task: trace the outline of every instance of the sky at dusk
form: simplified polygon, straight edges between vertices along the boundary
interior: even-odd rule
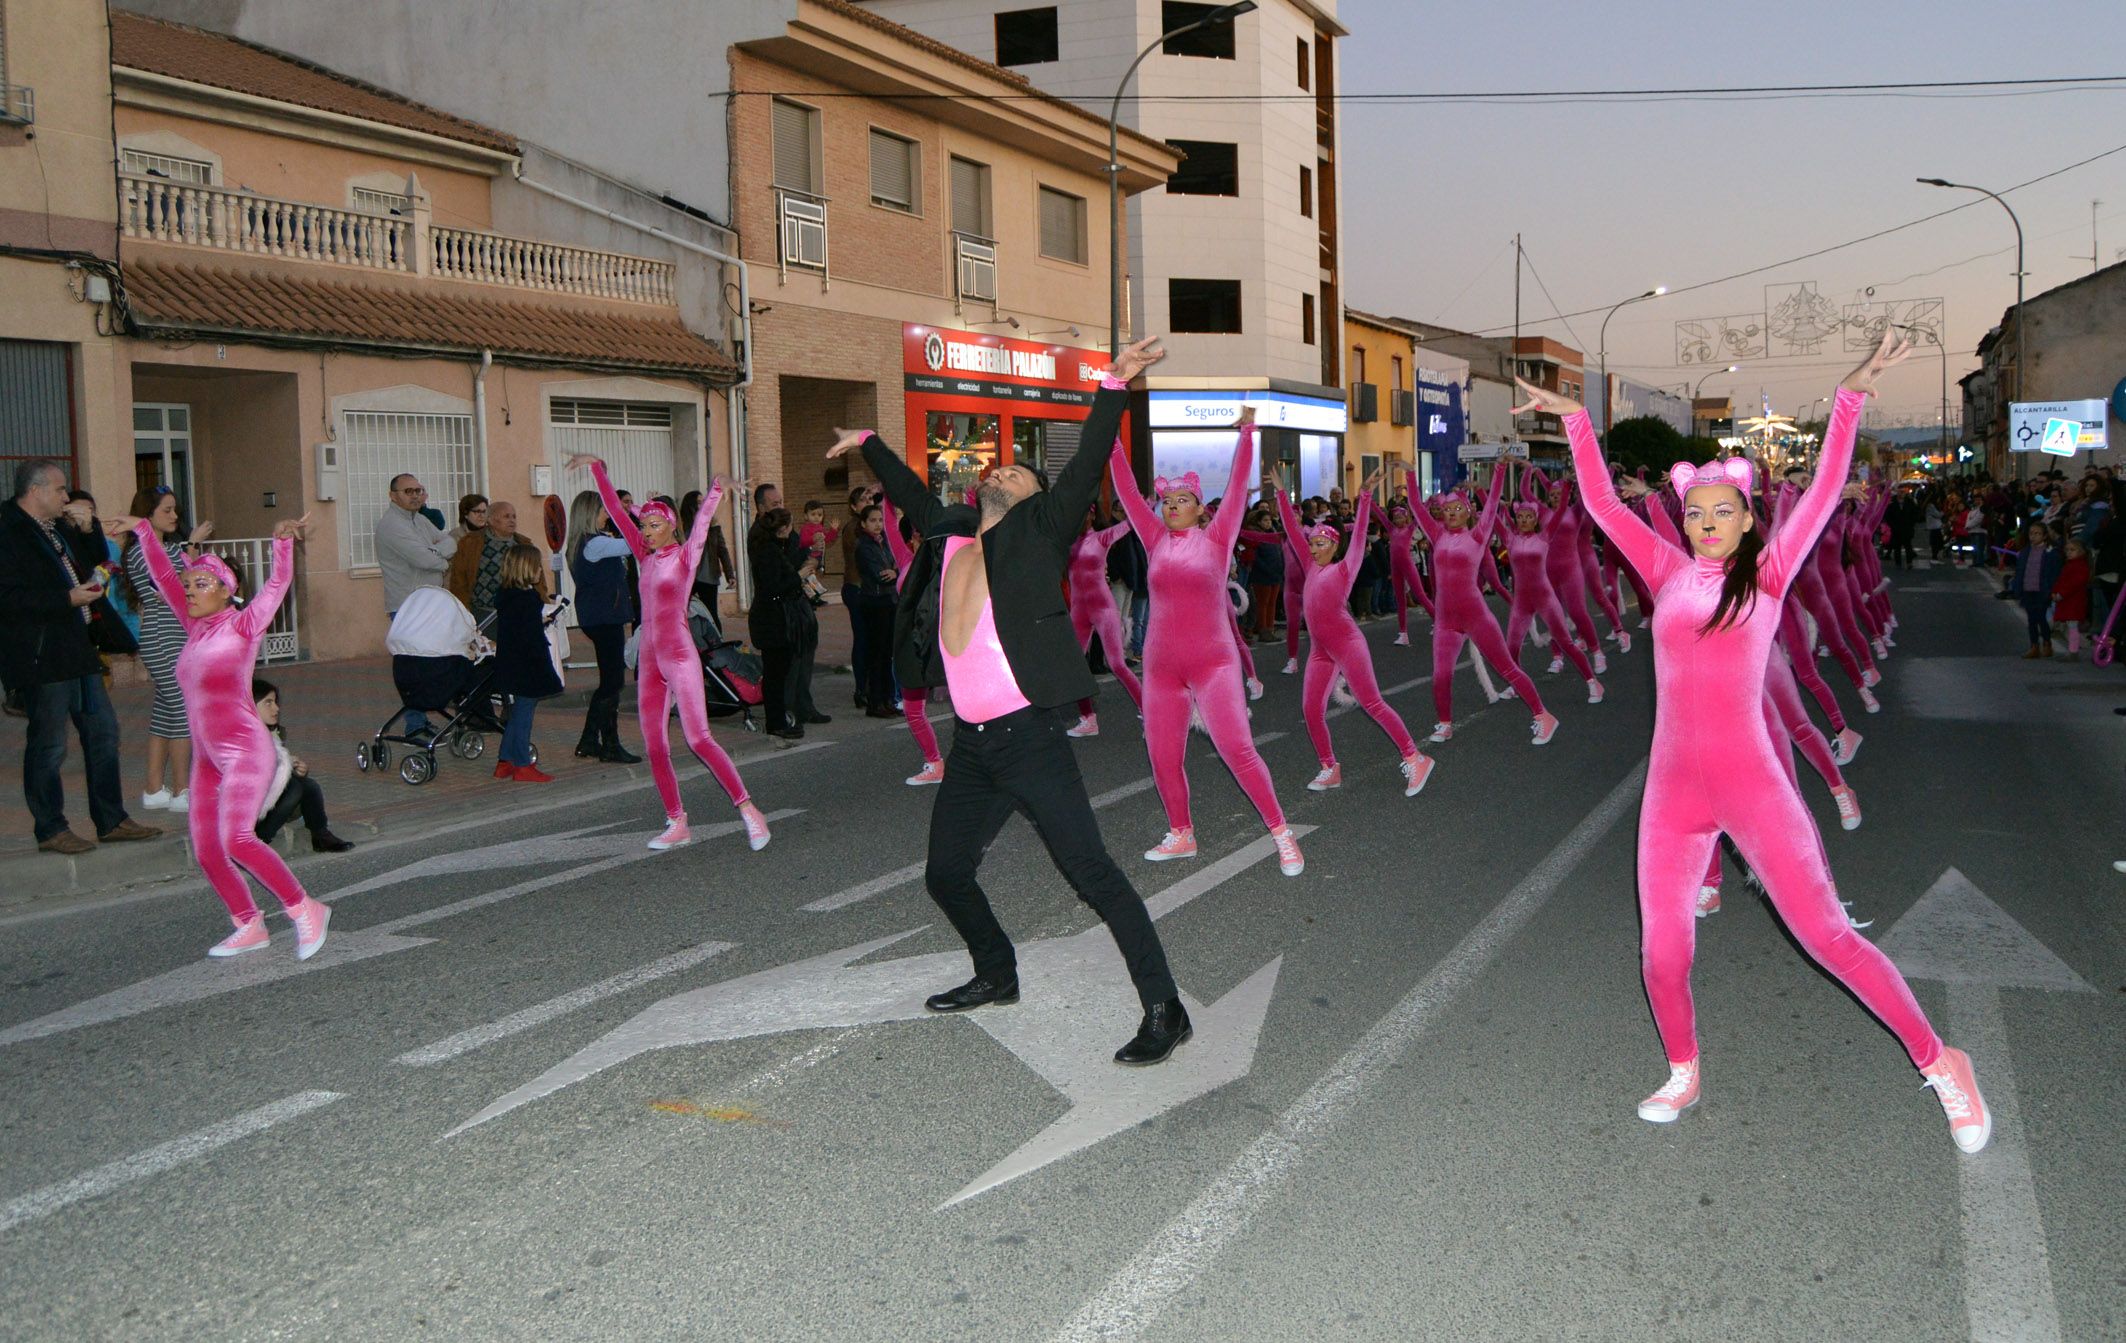
[[[1662,283],[1676,289],[1819,249],[1970,200],[1971,207],[1879,240],[1727,283],[1632,305],[1609,323],[1610,370],[1666,386],[1694,380],[1707,369],[1677,365],[1676,322],[1763,311],[1766,286],[1812,282],[1829,302],[1944,299],[1951,419],[1978,340],[2014,300],[2013,228],[1999,206],[1979,195],[1917,185],[1915,177],[1941,177],[2003,191],[2023,221],[2030,296],[2090,272],[2091,200],[2097,199],[2098,256],[2108,265],[2126,255],[2126,87],[2025,96],[1922,96],[1556,105],[1343,105],[1346,301],[1357,308],[1482,330],[1513,322],[1513,233],[1562,312],[1603,306]],[[1343,94],[1780,85],[2126,75],[2126,10],[2115,0],[2053,0],[2033,5],[1794,1],[1779,6],[1643,3],[1502,6],[1344,0]],[[1822,354],[1745,362],[1743,372],[1705,384],[1791,412],[1828,393],[1856,359],[1834,334]],[[1879,423],[1906,416],[1935,424],[1943,366],[1931,350],[1886,378]],[[1522,328],[1585,349],[1593,377],[1601,312],[1559,324],[1542,289],[1523,272]],[[2116,147],[2111,157],[2012,193],[2004,188]]]

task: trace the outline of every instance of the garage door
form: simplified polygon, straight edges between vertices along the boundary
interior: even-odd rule
[[[677,500],[677,449],[672,406],[654,403],[564,399],[552,401],[547,433],[550,459],[555,471],[556,491],[566,507],[579,491],[596,489],[588,470],[567,471],[562,468],[572,454],[595,455],[605,462],[614,488],[629,492],[638,505],[661,493]],[[564,591],[573,597],[573,582],[564,575]]]

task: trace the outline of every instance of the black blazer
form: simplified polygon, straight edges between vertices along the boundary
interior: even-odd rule
[[[1096,396],[1080,434],[1078,451],[1048,489],[1014,506],[983,538],[983,552],[999,640],[1022,694],[1037,708],[1056,708],[1093,695],[1096,686],[1075,636],[1064,599],[1069,550],[1085,523],[1128,400],[1127,391],[1103,388]],[[980,516],[973,505],[941,503],[901,458],[874,433],[861,445],[866,462],[895,507],[922,534],[923,542],[909,561],[909,576],[899,596],[894,623],[894,667],[904,687],[927,688],[945,685],[938,614],[945,539],[975,536]]]
[[[69,603],[70,582],[60,556],[37,523],[13,499],[0,503],[0,668],[9,687],[24,689],[101,673],[102,664],[79,610]],[[93,564],[102,560],[100,554],[90,567],[78,569],[82,581],[89,581]],[[62,544],[66,544],[66,528],[59,527]],[[150,594],[145,600],[161,600]]]
[[[748,613],[748,631],[754,647],[762,652],[793,650],[798,644],[792,626],[800,621],[799,608],[810,614],[799,568],[792,560],[790,546],[771,534],[751,540],[748,547],[754,585],[753,600]]]

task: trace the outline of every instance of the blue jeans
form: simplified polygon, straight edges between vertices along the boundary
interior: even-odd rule
[[[99,837],[128,819],[123,802],[118,756],[118,723],[99,674],[22,689],[22,698],[28,714],[28,735],[23,764],[25,800],[33,818],[35,838],[40,843],[68,829],[61,776],[67,749],[66,727],[70,719],[80,738],[85,759],[90,816]]]
[[[537,704],[535,699],[524,696],[513,697],[500,748],[500,760],[509,764],[528,766],[534,763],[531,757],[531,731]]]
[[[2026,614],[2030,642],[2034,646],[2051,640],[2053,633],[2048,617],[2052,599],[2048,592],[2018,592],[2019,600]]]

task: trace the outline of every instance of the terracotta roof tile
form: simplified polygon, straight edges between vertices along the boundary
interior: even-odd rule
[[[420,132],[512,154],[519,152],[513,137],[305,61],[225,35],[150,17],[115,10],[110,13],[112,64]],[[359,22],[359,5],[349,9],[349,22]]]
[[[192,265],[157,260],[128,263],[124,269],[126,297],[136,324],[149,331],[207,332],[475,352],[484,348],[502,356],[588,367],[648,370],[719,379],[736,376],[736,364],[721,350],[674,319],[645,317],[609,311],[429,290],[424,284],[360,283],[263,271]]]

